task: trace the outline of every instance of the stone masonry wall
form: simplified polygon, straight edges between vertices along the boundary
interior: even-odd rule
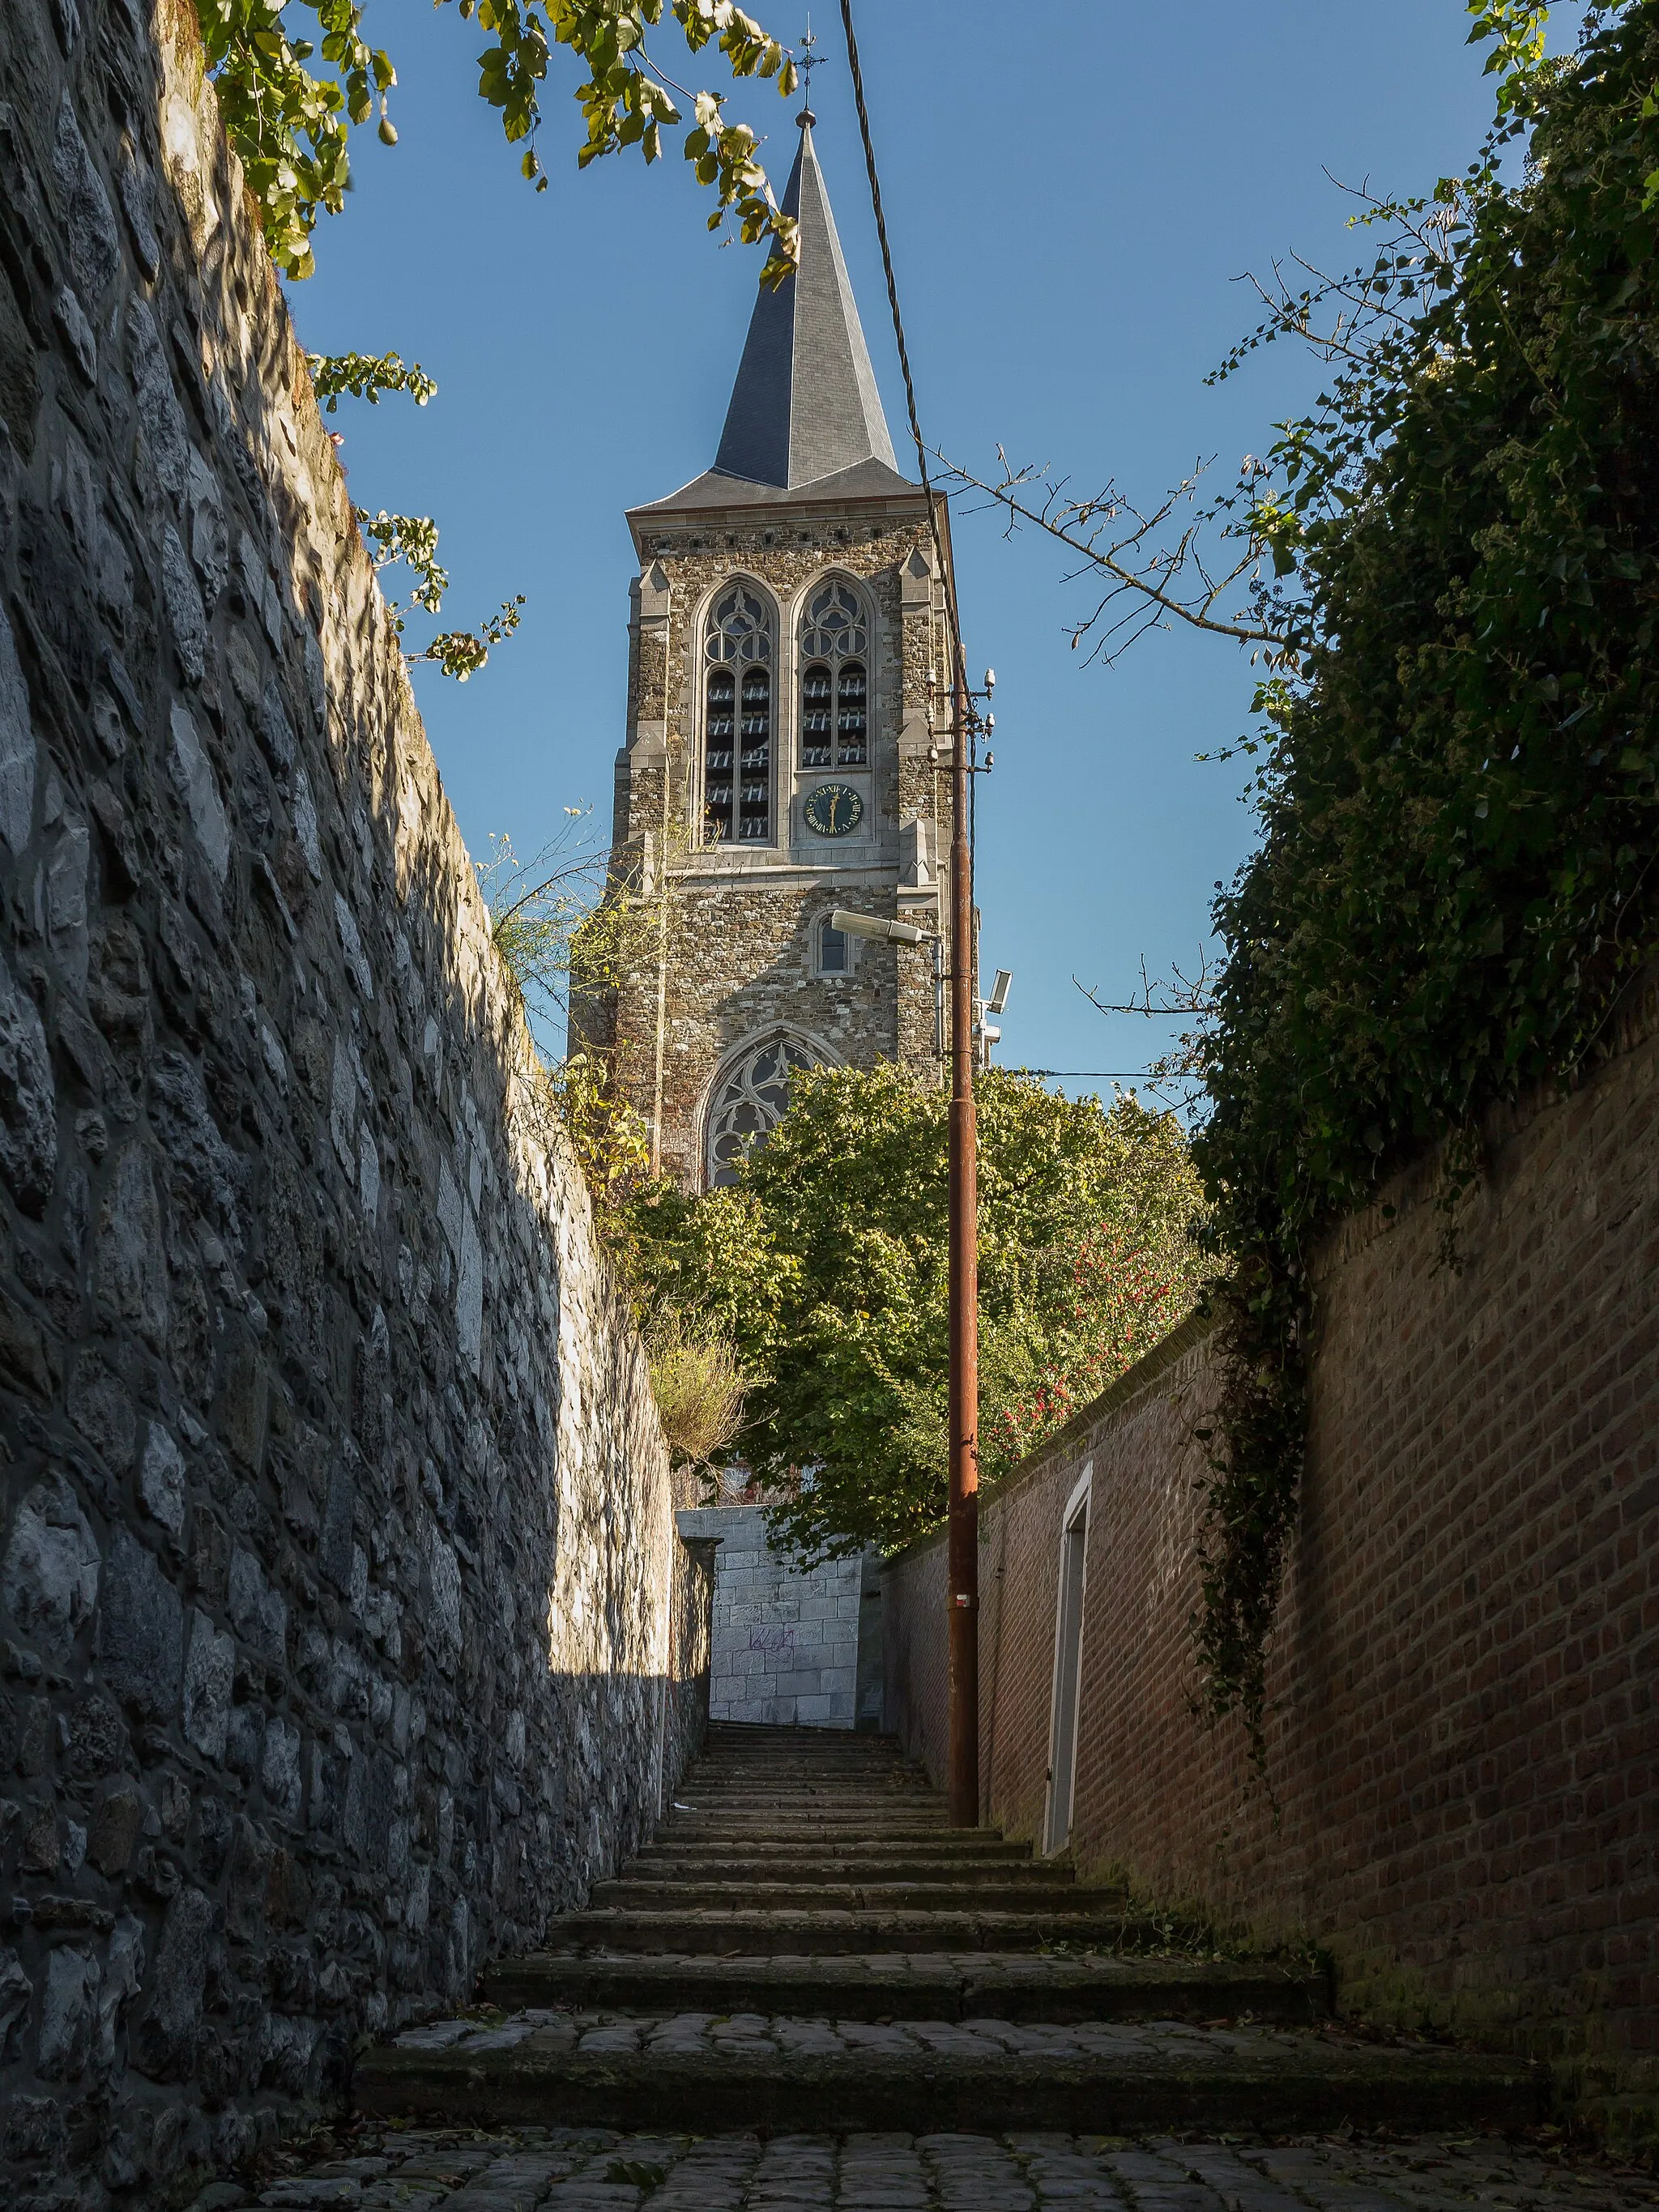
[[[1378,1207],[1330,1236],[1317,1260],[1320,1316],[1304,1496],[1270,1663],[1267,1770],[1280,1818],[1252,1784],[1239,1730],[1197,1723],[1189,1618],[1200,1595],[1194,1557],[1205,1462],[1194,1434],[1213,1402],[1207,1339],[1188,1324],[986,1499],[981,1561],[981,1764],[988,1816],[1022,1837],[1042,1838],[1048,1768],[1060,1516],[1081,1473],[1092,1468],[1073,1854],[1083,1870],[1121,1869],[1145,1896],[1200,1903],[1262,1939],[1314,1938],[1334,1954],[1344,2007],[1411,2028],[1425,2021],[1548,2061],[1565,2100],[1616,2135],[1653,2141],[1659,2129],[1659,1022],[1652,988],[1633,1007],[1613,1056],[1572,1095],[1491,1120],[1487,1179],[1458,1214],[1459,1270],[1442,1265],[1432,1163],[1394,1182]],[[945,1726],[943,1540],[905,1553],[887,1573],[889,1723],[942,1774]]]
[[[805,1571],[769,1544],[765,1510],[756,1504],[704,1507],[680,1515],[680,1531],[716,1543],[708,1711],[714,1720],[851,1729],[856,1723],[861,1576],[860,1559],[830,1560]]]
[[[585,1191],[538,1113],[534,1066],[283,302],[220,133],[188,0],[7,0],[0,15],[0,2167],[19,2204],[177,2197],[205,2168],[239,2161],[341,2081],[356,2037],[469,1996],[483,1954],[532,1942],[642,1838],[684,1751],[697,1624],[670,1601],[677,1547],[666,1461],[637,1344],[594,1253]]]
[[[695,1185],[702,1177],[702,1121],[710,1086],[727,1054],[742,1042],[787,1030],[853,1066],[898,1058],[935,1075],[933,949],[861,944],[854,974],[822,978],[813,971],[816,924],[838,904],[940,927],[939,854],[949,843],[948,736],[940,768],[927,757],[944,720],[939,693],[940,590],[932,574],[927,512],[920,492],[835,505],[804,499],[762,512],[635,516],[644,558],[630,629],[629,739],[617,769],[614,838],[618,872],[656,890],[666,873],[672,888],[661,951],[578,1021],[585,1035],[613,1054],[620,1090],[647,1120],[656,1119],[659,1019],[662,1035],[661,1160],[665,1170]],[[776,622],[773,750],[778,838],[775,848],[696,849],[702,614],[712,598],[738,574],[759,586]],[[794,641],[800,605],[830,572],[856,577],[872,600],[871,768],[842,772],[868,793],[865,826],[845,842],[813,838],[800,824],[800,796],[833,772],[797,770],[799,656]],[[922,869],[902,866],[901,825],[924,821]]]

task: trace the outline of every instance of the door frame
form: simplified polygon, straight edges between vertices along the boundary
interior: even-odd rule
[[[1069,1842],[1075,1805],[1077,1752],[1081,1704],[1081,1665],[1086,1606],[1087,1549],[1093,1472],[1092,1459],[1086,1462],[1060,1516],[1048,1758],[1043,1821],[1043,1855],[1053,1856]],[[1056,1773],[1060,1762],[1061,1731],[1066,1721],[1065,1674],[1069,1662],[1073,1675],[1066,1751],[1067,1787],[1065,1831],[1056,1835]],[[1080,1536],[1081,1552],[1075,1590],[1075,1620],[1067,1618],[1067,1550]]]

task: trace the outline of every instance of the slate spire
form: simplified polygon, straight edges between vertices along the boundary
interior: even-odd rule
[[[762,288],[757,299],[715,463],[716,472],[793,492],[872,460],[896,471],[895,455],[812,138],[812,115],[802,113],[800,146],[781,205],[800,225],[798,271],[775,291]]]

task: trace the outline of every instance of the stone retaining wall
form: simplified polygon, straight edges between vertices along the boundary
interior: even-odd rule
[[[531,1942],[641,1839],[697,1724],[698,1608],[671,1591],[678,1547],[665,1457],[637,1343],[594,1252],[585,1192],[541,1113],[534,1066],[285,309],[222,140],[185,0],[6,0],[0,22],[0,2168],[24,2203],[187,2191],[191,2170],[240,2160],[341,2080],[356,2037],[469,1996],[484,1953]]]
[[[1270,1662],[1267,1771],[1280,1817],[1253,1784],[1237,1725],[1206,1731],[1194,1717],[1190,1618],[1200,1597],[1194,1554],[1206,1462],[1196,1437],[1214,1398],[1208,1338],[1196,1322],[1180,1330],[985,1499],[981,1559],[981,1764],[988,1817],[1041,1844],[1045,1831],[1061,1517],[1084,1474],[1091,1477],[1073,1856],[1085,1872],[1122,1872],[1147,1899],[1200,1905],[1264,1942],[1314,1940],[1334,1954],[1345,2008],[1410,2029],[1426,2023],[1547,2060],[1571,2106],[1627,2140],[1659,2136],[1659,1005],[1651,988],[1634,1000],[1610,1058],[1571,1096],[1491,1119],[1487,1178],[1457,1216],[1458,1268],[1444,1266],[1432,1163],[1394,1182],[1377,1207],[1328,1238],[1318,1259],[1319,1322],[1304,1498]],[[886,1573],[888,1722],[942,1779],[946,1741],[943,1536],[904,1553]]]

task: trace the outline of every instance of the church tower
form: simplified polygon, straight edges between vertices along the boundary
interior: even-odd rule
[[[617,875],[665,898],[656,951],[583,1027],[614,1053],[618,1089],[648,1121],[656,1164],[693,1189],[728,1180],[744,1146],[781,1116],[793,1067],[899,1061],[937,1073],[933,947],[859,940],[830,927],[831,910],[847,907],[941,931],[950,913],[939,874],[950,845],[948,678],[942,589],[925,493],[898,470],[806,115],[782,207],[799,222],[799,270],[779,289],[758,293],[714,466],[676,492],[627,515],[639,563],[629,631],[629,727],[616,772],[614,847]],[[939,544],[950,559],[947,502],[934,494]]]

